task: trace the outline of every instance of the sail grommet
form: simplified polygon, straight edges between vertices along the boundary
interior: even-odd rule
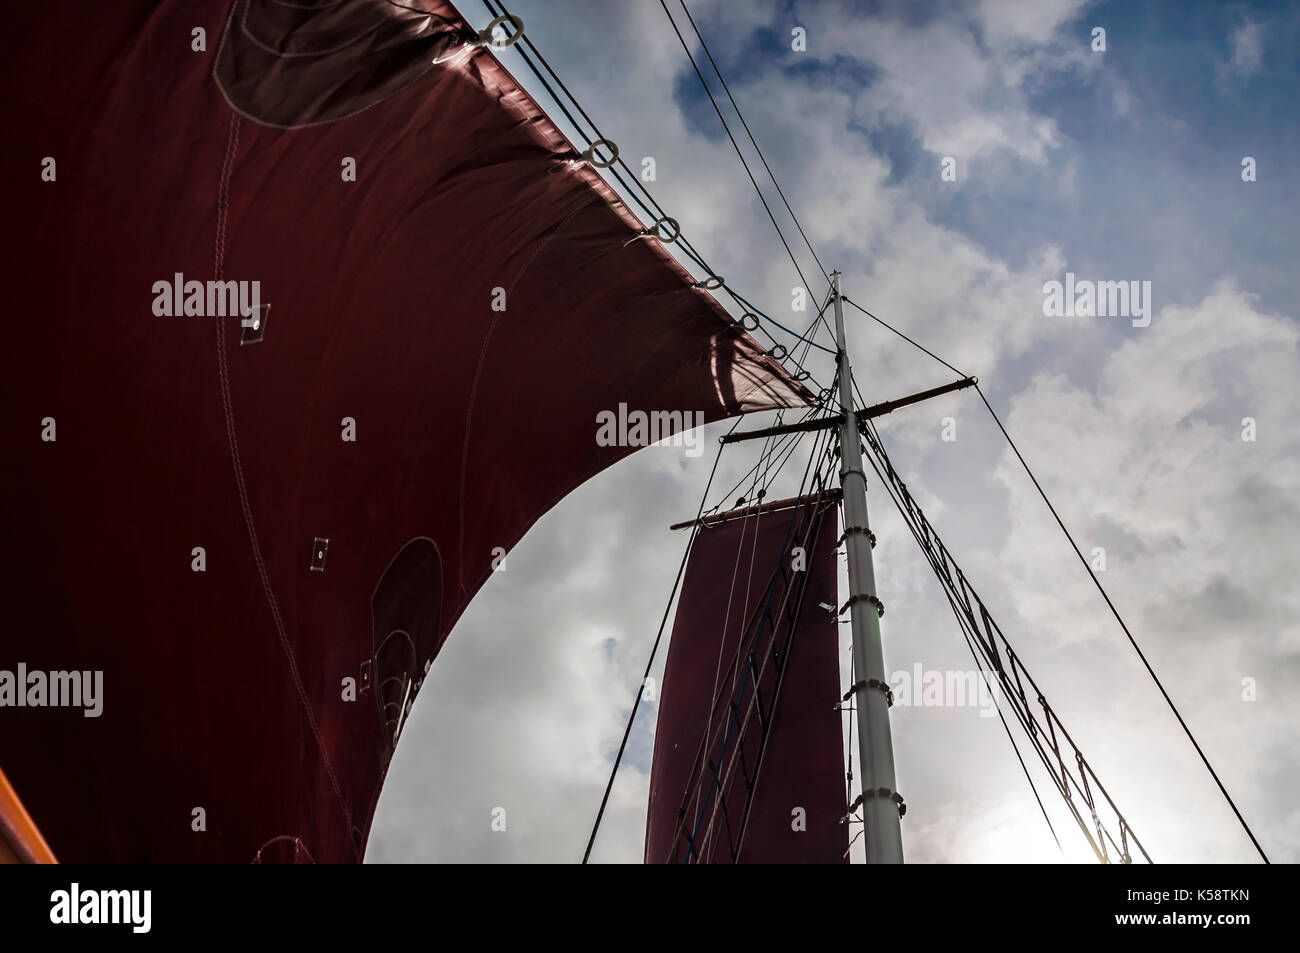
[[[664,216],[659,218],[647,231],[647,235],[657,238],[662,243],[673,243],[680,237],[681,231],[679,223],[671,217]],[[661,226],[671,226],[672,232],[661,231]]]
[[[740,319],[741,326],[746,331],[755,331],[759,329],[760,325],[759,317],[751,312],[746,312]],[[751,326],[748,322],[751,318],[753,322]]]
[[[784,360],[788,355],[788,350],[781,345],[778,344],[766,352],[767,355],[779,361]]]
[[[478,33],[479,44],[499,49],[505,49],[515,44],[524,34],[524,21],[517,15],[506,13],[493,19],[486,28]],[[513,27],[513,32],[499,41],[495,36],[495,29],[508,23]]]
[[[793,376],[793,380],[797,382],[802,382],[811,379],[811,373],[805,370],[801,370]]]
[[[726,281],[720,276],[715,275],[711,275],[702,281],[695,283],[693,287],[709,291],[721,289]]]
[[[675,242],[681,235],[680,226],[676,219],[666,216],[656,219],[655,223],[624,243],[624,248],[640,239],[655,238],[663,244]],[[671,231],[661,230],[662,226],[671,226]]]
[[[580,160],[585,161],[597,168],[607,168],[617,163],[619,156],[619,149],[613,141],[601,138],[593,141],[580,155]],[[601,160],[596,155],[597,147],[604,147],[612,153],[608,160]]]

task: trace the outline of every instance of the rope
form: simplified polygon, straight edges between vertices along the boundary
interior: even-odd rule
[[[696,24],[684,0],[679,1],[709,61],[718,77],[727,96],[749,138],[801,236],[804,240],[818,267],[822,272],[828,283],[832,280],[821,262],[797,218],[746,121],[705,41]]]
[[[685,40],[664,0],[660,0],[661,5],[673,28],[722,125],[756,192],[793,264],[805,288],[811,288],[800,267],[780,227],[734,137]]]
[[[971,376],[963,373],[925,347],[891,325],[876,316],[846,296],[842,296],[845,301],[864,314],[884,327],[959,375],[964,378]]]

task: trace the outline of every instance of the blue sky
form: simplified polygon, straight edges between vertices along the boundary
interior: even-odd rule
[[[697,2],[690,9],[824,264],[844,271],[845,293],[977,376],[1084,548],[1106,547],[1110,563],[1103,581],[1274,859],[1300,860],[1300,811],[1289,794],[1300,781],[1300,595],[1292,584],[1300,556],[1300,432],[1294,422],[1300,367],[1296,282],[1300,10],[1288,4],[1014,2],[929,3]],[[472,606],[436,662],[413,712],[379,806],[370,860],[572,860],[579,857],[680,556],[681,537],[664,528],[695,508],[708,468],[670,448],[648,448],[591,481],[539,522]],[[977,401],[959,393],[881,421],[895,463],[1159,860],[1251,860],[1249,845]],[[659,171],[651,190],[731,285],[779,319],[807,323],[790,305],[798,280],[657,0],[517,0],[510,9],[629,162],[653,155]],[[904,710],[894,716],[909,858],[925,861],[1054,860],[1056,855],[1000,730],[971,711]],[[872,500],[889,669],[970,667],[950,616],[904,528],[879,493]],[[869,402],[946,382],[952,374],[856,317],[849,328],[853,364]],[[1069,272],[1095,280],[1151,280],[1155,316],[1146,329],[1121,318],[1046,318],[1042,285]],[[641,714],[595,855],[606,862],[639,860],[655,707]],[[511,51],[500,57],[547,109],[550,101]],[[785,215],[778,216],[810,281],[817,269]],[[516,812],[509,833],[491,833],[486,818],[498,804]],[[751,465],[741,452],[723,460],[719,482]],[[942,157],[957,159],[958,182],[940,180]],[[1257,182],[1241,181],[1242,156],[1257,159]],[[462,2],[470,22],[487,22],[481,3]],[[1106,52],[1089,49],[1093,27],[1106,29]],[[807,30],[807,52],[789,48],[793,28]],[[957,441],[939,439],[942,417],[956,421]],[[1241,440],[1242,418],[1258,421],[1258,439]],[[1257,701],[1243,699],[1244,681],[1258,685]]]

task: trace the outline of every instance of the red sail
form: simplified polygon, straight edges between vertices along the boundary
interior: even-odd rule
[[[847,863],[848,831],[841,719],[834,707],[839,693],[834,502],[824,496],[804,497],[799,507],[748,515],[702,528],[694,541],[677,610],[663,681],[652,767],[645,856],[646,862]],[[796,572],[797,547],[802,550],[807,568]]]
[[[0,64],[8,327],[3,354],[5,624],[0,639],[0,671],[102,673],[102,707],[0,707],[0,762],[62,861],[360,861],[397,730],[426,668],[494,563],[557,500],[635,448],[596,441],[601,411],[697,411],[710,421],[753,409],[805,403],[809,397],[659,246],[488,50],[467,46],[475,34],[447,2],[326,4],[83,3],[52,0],[7,9],[10,47]],[[262,310],[243,320],[230,297],[256,283]]]

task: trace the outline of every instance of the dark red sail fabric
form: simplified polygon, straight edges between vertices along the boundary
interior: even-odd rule
[[[102,673],[102,708],[0,705],[0,761],[56,854],[64,861],[359,861],[398,728],[425,670],[492,566],[555,501],[635,448],[597,444],[597,415],[606,410],[701,411],[707,421],[809,397],[653,240],[634,240],[643,227],[488,51],[465,46],[474,33],[447,2],[425,2],[429,16],[380,0],[333,4],[49,1],[7,8],[9,47],[0,64],[0,105],[5,123],[3,247],[9,320],[3,352],[3,600],[0,670]],[[262,309],[246,319],[228,312],[254,281]]]
[[[676,615],[663,680],[652,765],[645,856],[647,863],[847,863],[848,834],[841,719],[834,707],[839,695],[837,616],[822,605],[836,606],[836,538],[833,500],[807,498],[801,507],[743,517],[700,529],[692,547]],[[797,547],[802,549],[806,568],[796,571]]]

